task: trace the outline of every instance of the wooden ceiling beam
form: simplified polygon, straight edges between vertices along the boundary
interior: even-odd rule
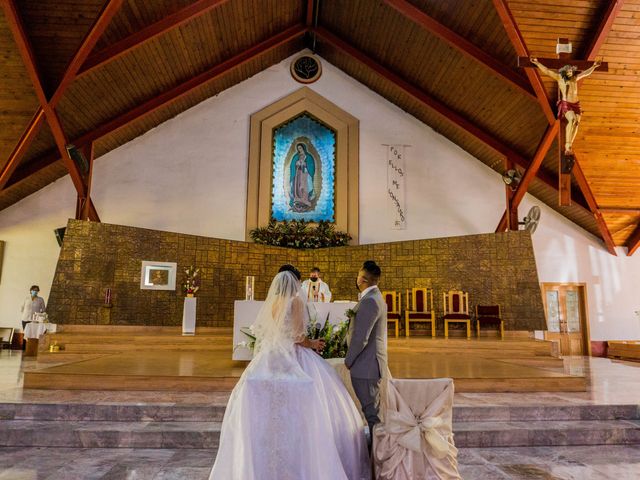
[[[605,40],[611,29],[614,21],[622,7],[624,3],[624,0],[610,0],[606,11],[598,28],[594,37],[589,45],[586,49],[583,58],[585,58],[589,61],[595,61],[597,54]]]
[[[34,160],[22,165],[18,168],[17,168],[4,187],[3,190],[10,188],[34,174],[39,172],[61,160],[60,155],[57,149],[56,149]]]
[[[159,36],[188,22],[226,3],[229,0],[200,0],[174,13],[99,51],[88,57],[84,62],[78,72],[78,76],[82,76],[91,70],[99,66],[104,65],[116,59],[130,51]]]
[[[627,207],[609,206],[605,207],[599,206],[599,210],[604,213],[610,214],[631,215],[635,215],[640,214],[640,208],[634,207]]]
[[[388,80],[413,98],[476,138],[499,154],[511,160],[524,169],[529,168],[531,162],[520,154],[480,128],[473,122],[462,116],[417,87],[411,84],[395,73],[378,63],[356,48],[322,27],[317,27],[312,30],[326,42],[368,67],[379,75]],[[556,191],[558,182],[549,175],[538,169],[538,178]],[[586,205],[580,204],[583,208],[587,209]]]
[[[82,42],[80,47],[67,67],[62,79],[55,92],[52,96],[49,102],[50,106],[54,108],[62,97],[67,88],[76,77],[78,72],[113,18],[119,10],[124,0],[109,0],[106,4]]]
[[[516,72],[452,30],[441,24],[426,13],[405,0],[383,0],[386,4],[431,34],[439,38],[467,57],[483,66],[495,75],[508,82],[514,87],[536,101],[536,95],[531,89],[530,83]]]
[[[78,196],[76,210],[76,220],[89,220],[91,216],[91,192],[93,169],[95,154],[95,143],[93,141],[83,149],[83,153],[88,162],[89,169],[86,180],[87,191],[85,197]],[[97,211],[95,213],[97,216]]]
[[[627,255],[630,256],[640,247],[640,225],[638,225],[627,241],[626,246],[628,250]]]
[[[608,252],[615,256],[617,256],[615,249],[615,243],[601,212],[583,171],[576,158],[576,161],[572,170],[573,175],[577,182],[589,206],[589,208],[599,228],[603,242],[604,242]]]
[[[578,182],[585,198],[591,203],[591,210],[600,230],[602,238],[609,253],[616,255],[615,247],[615,243],[600,209],[597,204],[596,200],[580,166],[577,159],[573,168],[574,176]],[[624,0],[610,0],[609,4],[595,35],[585,52],[584,57],[591,61],[596,60],[596,56],[605,40],[612,27],[614,21],[623,5]],[[630,255],[634,252],[630,249],[628,255]],[[640,223],[637,229],[640,230]]]
[[[305,21],[306,26],[308,27],[312,27],[314,22],[313,14],[314,15],[315,0],[306,0]]]
[[[493,0],[494,5],[509,38],[518,56],[530,57],[530,54],[518,27],[509,8],[506,0]],[[542,110],[550,125],[554,123],[556,119],[555,113],[552,109],[546,94],[545,88],[538,70],[526,67],[525,72],[535,93]]]
[[[558,134],[560,122],[556,121],[554,124],[549,126],[545,132],[542,139],[537,147],[536,152],[529,166],[526,170],[513,195],[510,201],[510,208],[506,209],[496,229],[496,232],[502,232],[508,230],[509,216],[509,210],[516,210],[524,197],[532,180],[536,177],[538,171],[545,157]]]
[[[13,150],[7,162],[4,166],[0,174],[0,191],[5,187],[17,168],[24,155],[30,146],[44,122],[45,118],[43,108],[39,107],[32,119]]]

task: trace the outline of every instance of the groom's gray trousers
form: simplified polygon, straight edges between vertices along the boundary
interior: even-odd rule
[[[355,393],[362,406],[362,410],[368,423],[370,432],[373,432],[373,426],[380,422],[379,413],[379,391],[380,379],[360,378],[351,377],[351,380],[353,387]]]

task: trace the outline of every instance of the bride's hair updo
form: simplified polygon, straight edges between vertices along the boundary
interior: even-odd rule
[[[298,294],[300,287],[299,280],[293,272],[289,271],[282,271],[277,274],[273,282],[273,294],[277,296],[294,297]]]
[[[278,273],[288,271],[294,274],[298,280],[301,280],[301,274],[299,270],[294,266],[290,264],[285,264],[280,267]]]

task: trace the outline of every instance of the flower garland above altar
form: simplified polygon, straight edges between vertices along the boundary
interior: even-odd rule
[[[332,223],[321,221],[314,227],[309,226],[309,222],[298,220],[278,222],[272,219],[267,227],[256,228],[249,233],[254,242],[269,245],[302,249],[331,247],[348,245],[352,237],[348,233],[337,231]]]

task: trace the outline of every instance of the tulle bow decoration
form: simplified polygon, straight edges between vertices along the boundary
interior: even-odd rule
[[[443,458],[448,455],[450,447],[449,443],[447,439],[451,434],[450,428],[445,420],[440,417],[429,417],[427,411],[418,416],[411,413],[405,410],[404,412],[392,411],[387,413],[385,429],[392,435],[397,435],[397,442],[403,447],[416,452],[422,451],[421,439],[423,439],[432,451],[435,458]]]

